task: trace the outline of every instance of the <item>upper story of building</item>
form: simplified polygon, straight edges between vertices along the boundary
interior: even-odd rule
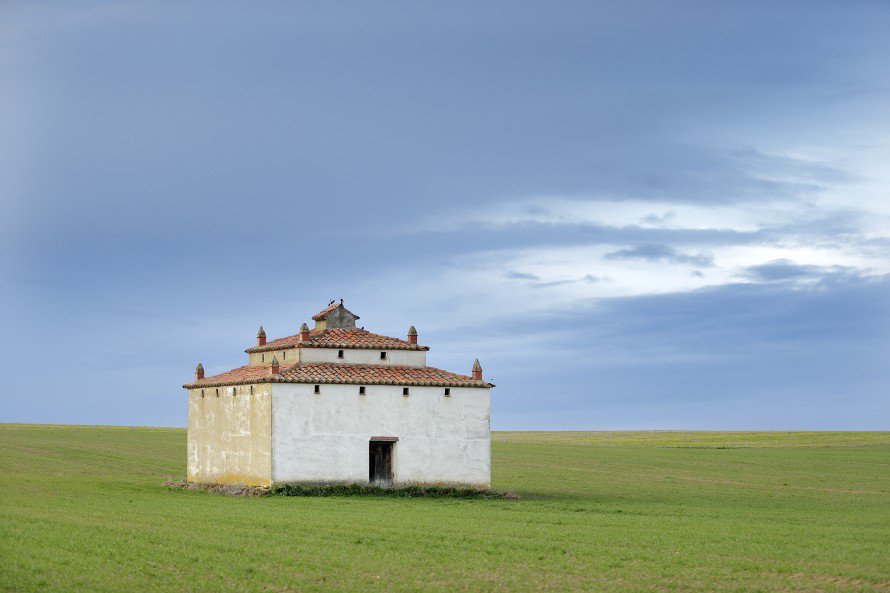
[[[405,340],[373,333],[355,326],[359,317],[344,307],[342,300],[338,303],[333,302],[326,308],[311,317],[315,325],[311,330],[305,322],[298,333],[269,341],[262,326],[258,332],[256,345],[246,349],[249,366],[261,366],[270,364],[274,357],[283,367],[299,362],[308,363],[339,363],[421,367],[426,366],[426,353],[430,348],[417,344],[417,332],[413,326],[408,330]]]
[[[319,385],[329,383],[366,385],[439,386],[445,388],[446,396],[451,387],[489,388],[494,385],[482,379],[482,369],[477,359],[474,363],[470,375],[457,374],[426,365],[426,355],[429,347],[417,344],[418,333],[413,326],[409,328],[405,340],[372,333],[355,326],[359,317],[345,308],[341,299],[339,303],[331,302],[327,308],[312,316],[313,329],[304,322],[298,333],[268,342],[264,329],[260,326],[256,345],[245,350],[248,356],[247,365],[211,376],[205,376],[203,365],[199,363],[195,370],[195,381],[183,386],[188,389],[268,383],[314,383],[319,394]]]

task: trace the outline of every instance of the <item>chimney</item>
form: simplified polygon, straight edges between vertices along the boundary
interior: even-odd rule
[[[472,370],[472,378],[475,380],[482,381],[482,368],[479,362],[478,357],[474,362]]]
[[[300,339],[301,341],[305,341],[309,340],[310,334],[308,326],[304,323],[303,323],[300,329]]]
[[[195,380],[197,380],[204,379],[205,372],[202,363],[199,362],[196,367],[195,370]]]
[[[412,344],[417,344],[417,331],[413,325],[409,328],[407,336],[408,338],[408,342]]]
[[[273,355],[273,358],[271,364],[271,372],[276,375],[279,374],[280,369],[279,364],[277,357]]]
[[[257,336],[257,345],[261,346],[266,344],[266,335],[262,326],[260,326]]]

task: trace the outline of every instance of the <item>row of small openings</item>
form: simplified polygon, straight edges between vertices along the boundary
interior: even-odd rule
[[[380,360],[388,360],[387,351],[380,351]],[[344,359],[344,350],[339,350],[337,355],[338,359]],[[282,359],[286,361],[287,351],[281,351]],[[265,354],[261,354],[261,362],[265,363]]]
[[[230,393],[233,397],[237,395],[237,387],[232,387]],[[249,388],[249,392],[252,396],[254,393],[254,386],[250,384]],[[219,397],[220,393],[219,392],[219,388],[215,388],[215,397]],[[203,398],[205,395],[205,390],[202,388],[200,394]]]
[[[366,395],[366,386],[359,386],[359,395]],[[408,387],[403,387],[402,394],[404,396],[409,396],[410,392]],[[314,394],[320,394],[320,385],[314,385]],[[450,396],[451,394],[450,388],[444,388],[444,396]]]
[[[382,360],[386,360],[387,358],[387,352],[381,350],[380,355],[380,359]],[[338,356],[339,360],[344,358],[344,351],[342,350],[338,350]]]
[[[408,387],[403,387],[402,392],[402,396],[407,396],[411,393]],[[359,386],[359,395],[366,395],[366,386]],[[320,394],[320,385],[314,385],[314,394]],[[231,396],[237,396],[237,387],[231,387]],[[451,394],[450,388],[444,388],[444,396],[450,396]],[[249,385],[249,393],[254,395],[254,385]],[[219,398],[219,388],[215,388],[215,396]],[[202,388],[200,393],[201,397],[205,397],[205,390]]]
[[[287,352],[286,350],[281,352],[282,358],[282,360],[286,360]],[[265,354],[261,354],[261,362],[265,363]]]

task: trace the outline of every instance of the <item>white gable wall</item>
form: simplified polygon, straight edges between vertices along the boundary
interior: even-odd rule
[[[388,366],[392,365],[421,367],[426,365],[426,351],[400,350],[343,349],[344,358],[338,358],[338,349],[320,348],[299,348],[299,362],[318,363],[323,362],[336,363],[370,364]],[[380,359],[381,351],[386,351],[386,359]]]
[[[375,436],[399,437],[394,447],[393,470],[395,483],[445,483],[490,487],[490,389],[450,387],[451,395],[446,398],[443,387],[409,387],[409,396],[402,396],[403,386],[366,385],[366,395],[359,395],[359,385],[320,384],[321,394],[313,394],[313,384],[272,384],[272,483],[293,482],[331,482],[368,483],[368,441]]]

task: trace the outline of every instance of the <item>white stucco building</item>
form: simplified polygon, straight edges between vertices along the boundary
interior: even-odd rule
[[[405,340],[372,333],[356,326],[357,316],[346,309],[340,300],[313,316],[313,330],[304,323],[297,334],[268,342],[261,326],[255,346],[247,349],[248,365],[206,378],[201,363],[196,369],[194,382],[184,385],[188,393],[188,480],[192,482],[261,485],[290,482],[405,484],[455,484],[486,488],[490,486],[490,384],[482,379],[482,370],[477,360],[469,377],[426,366],[427,346],[417,345],[417,334],[412,325]]]

